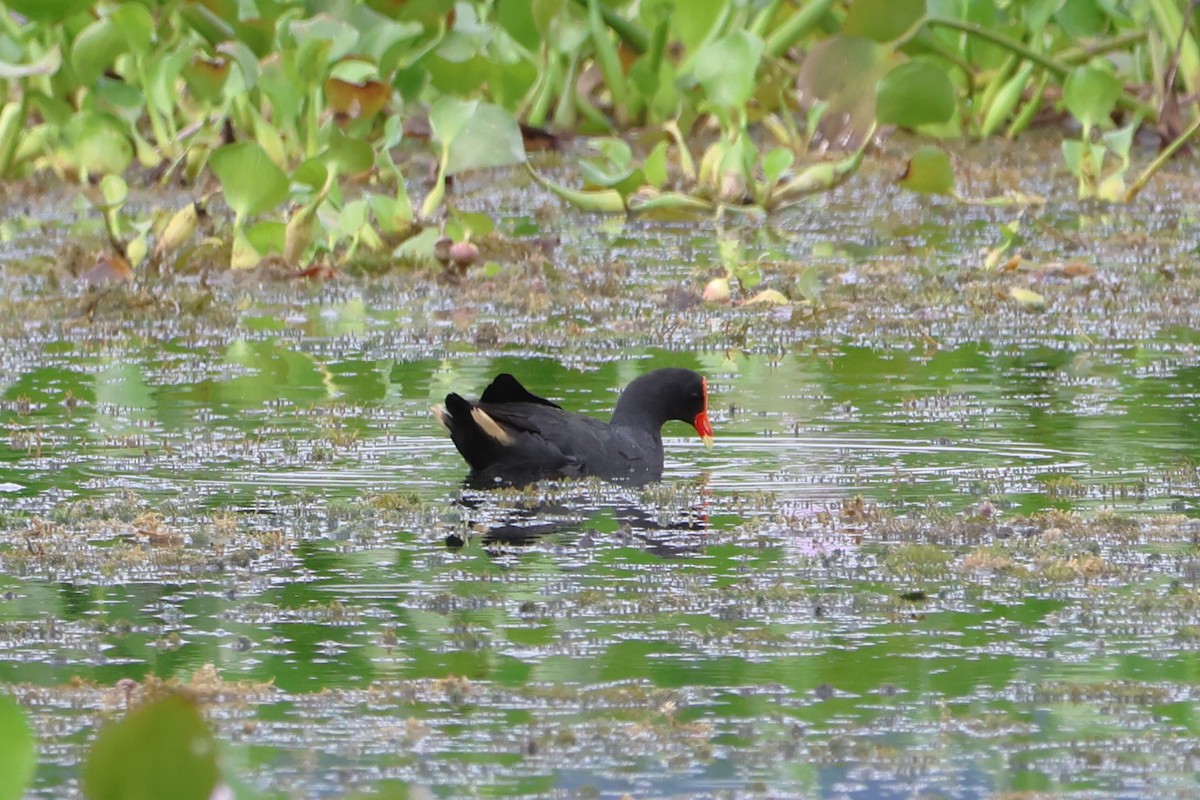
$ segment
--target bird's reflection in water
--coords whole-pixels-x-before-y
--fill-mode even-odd
[[[554,485],[553,497],[545,498],[528,495],[513,503],[504,502],[493,492],[464,492],[458,503],[468,510],[469,527],[486,548],[504,548],[529,546],[548,536],[577,534],[574,544],[583,547],[602,539],[639,541],[650,552],[663,557],[684,557],[697,554],[704,544],[697,535],[709,529],[707,509],[707,489],[701,480],[694,493],[689,491],[688,505],[681,507],[677,499],[666,507],[640,497],[635,486],[624,485],[619,492],[578,491],[567,494],[561,493],[562,483]],[[449,547],[459,547],[466,543],[464,537],[452,535],[446,539]],[[610,527],[609,519],[617,524],[617,531],[597,532],[598,525]]]

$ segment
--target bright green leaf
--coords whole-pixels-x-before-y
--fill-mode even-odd
[[[855,0],[849,7],[840,31],[840,35],[863,37],[879,42],[892,42],[910,30],[914,23],[925,14],[926,5],[925,0]]]
[[[526,159],[523,139],[516,118],[509,112],[493,104],[480,103],[457,136],[449,144],[449,155],[446,165],[446,174],[452,175],[469,170],[480,169],[523,163]]]
[[[92,8],[95,4],[95,0],[7,0],[4,5],[9,9],[31,20],[45,22],[60,23],[67,17]]]
[[[107,174],[100,180],[100,189],[107,209],[115,209],[120,207],[126,202],[128,195],[128,187],[124,178],[116,174]]]
[[[1034,291],[1019,287],[1012,287],[1009,292],[1010,296],[1015,300],[1023,307],[1030,310],[1039,310],[1044,309],[1046,302],[1044,296]]]
[[[897,182],[906,189],[924,194],[953,195],[955,186],[955,177],[949,154],[940,148],[932,145],[927,145],[918,149],[910,159],[904,174]]]
[[[956,108],[956,90],[945,70],[929,62],[921,60],[913,60],[901,64],[891,70],[879,81],[876,91],[877,106],[876,111],[877,120],[882,124],[893,124],[906,128],[914,128],[922,125],[946,122],[953,116]]]
[[[480,101],[476,100],[465,101],[454,97],[442,97],[429,110],[429,120],[433,135],[443,146],[447,146],[460,135],[479,106]]]
[[[214,739],[194,703],[178,695],[171,696],[133,709],[120,721],[106,725],[100,732],[90,750],[83,766],[82,781],[84,793],[89,800],[208,800],[219,778]]]
[[[71,118],[64,131],[70,146],[70,157],[80,171],[95,176],[111,173],[122,174],[132,161],[134,153],[132,144],[121,120],[111,115],[85,109]]]
[[[72,45],[71,62],[81,86],[91,86],[112,64],[115,58],[129,49],[124,35],[111,18],[105,17],[92,22],[77,36]]]
[[[0,695],[0,800],[20,800],[35,772],[37,759],[35,738],[20,706],[9,695]]]
[[[744,30],[736,30],[718,40],[707,45],[697,53],[694,71],[697,80],[703,88],[708,99],[713,105],[723,109],[739,108],[745,105],[753,95],[755,88],[755,76],[765,45],[761,38]]]
[[[370,145],[365,141],[344,136],[339,132],[335,130],[331,134],[330,141],[327,147],[319,156],[325,163],[339,175],[354,175],[362,173],[368,170],[373,166],[374,154]]]
[[[779,147],[770,151],[763,157],[762,168],[767,183],[774,185],[782,176],[794,163],[794,154],[787,148]]]
[[[270,158],[261,146],[253,142],[243,142],[223,146],[213,151],[209,158],[209,164],[221,184],[226,201],[240,219],[273,209],[286,199],[288,192],[288,177]]]
[[[61,50],[56,44],[35,60],[27,63],[15,64],[0,61],[0,79],[10,80],[39,75],[52,75],[58,71],[62,62]]]
[[[285,248],[286,232],[286,224],[278,220],[263,220],[246,227],[245,232],[246,239],[252,246],[259,256],[265,256],[272,253],[282,254]]]
[[[647,157],[642,169],[647,184],[656,188],[662,188],[666,183],[669,176],[667,159],[670,142],[664,139],[658,143]]]
[[[152,40],[155,28],[154,20],[149,10],[143,5],[139,3],[124,3],[112,13],[110,18],[123,37],[129,50],[141,56],[147,55],[152,50]]]
[[[1089,130],[1096,125],[1107,122],[1121,93],[1122,87],[1121,82],[1113,75],[1097,68],[1085,66],[1076,68],[1068,75],[1063,88],[1063,100],[1068,110],[1081,124],[1085,130]]]
[[[463,229],[465,233],[469,233],[471,237],[477,239],[491,234],[495,228],[495,224],[491,216],[485,213],[464,212],[456,209],[452,209],[452,217]]]

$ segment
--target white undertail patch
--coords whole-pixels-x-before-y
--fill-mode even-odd
[[[476,407],[471,410],[472,418],[482,431],[491,438],[495,440],[502,445],[509,445],[512,441],[512,436],[498,423],[481,408]]]
[[[450,424],[449,415],[444,406],[440,404],[431,405],[431,410],[440,425],[450,432],[451,428]]]

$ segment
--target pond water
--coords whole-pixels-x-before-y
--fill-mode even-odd
[[[99,721],[118,715],[147,673],[181,682],[203,699],[230,773],[265,796],[338,796],[353,789],[401,796],[656,797],[984,797],[1007,791],[1114,797],[1194,792],[1199,735],[1200,560],[1196,514],[1200,354],[1186,305],[1197,290],[1142,250],[1136,261],[1109,237],[1139,220],[1095,217],[1088,235],[1110,270],[1083,290],[1069,281],[1044,288],[1054,305],[1042,315],[1012,307],[1001,272],[967,278],[916,265],[974,258],[1004,216],[995,210],[895,208],[863,229],[844,194],[792,224],[787,251],[804,264],[768,276],[793,287],[820,263],[824,309],[712,308],[674,301],[677,286],[702,287],[716,244],[672,222],[564,236],[559,271],[535,313],[518,274],[481,288],[347,284],[321,290],[217,288],[229,316],[192,323],[153,313],[83,323],[50,309],[7,339],[0,360],[0,461],[0,684],[15,686],[41,737],[37,797],[77,792],[78,766]],[[666,480],[642,489],[589,481],[542,485],[529,492],[465,490],[463,463],[428,411],[451,390],[474,396],[500,371],[571,409],[604,417],[629,379],[665,364],[694,368],[708,376],[717,446],[706,450],[685,425],[668,427]],[[47,295],[81,302],[30,279],[8,276],[27,313]],[[734,234],[773,260],[780,245],[747,225]],[[1074,250],[1049,234],[1039,243],[1048,259]],[[1164,249],[1192,234],[1164,224]],[[635,272],[596,267],[616,261],[642,265]]]

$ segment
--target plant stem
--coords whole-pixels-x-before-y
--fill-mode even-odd
[[[790,47],[817,25],[833,5],[833,0],[810,0],[805,6],[789,18],[766,39],[765,55],[778,59]]]
[[[1069,66],[1036,51],[1017,40],[975,24],[959,20],[939,17],[927,17],[917,22],[907,36],[914,35],[921,25],[939,26],[962,32],[990,42],[1042,67],[1061,82],[1065,79],[1070,70]],[[1122,92],[1116,103],[1125,108],[1141,114],[1148,120],[1155,121],[1158,117],[1157,110]]]
[[[649,38],[648,34],[632,22],[624,18],[606,6],[601,6],[600,13],[605,25],[615,33],[628,46],[636,53],[640,55],[646,51],[649,45]],[[585,9],[589,6],[589,0],[575,0],[576,4]]]
[[[1200,118],[1197,118],[1192,124],[1175,139],[1148,165],[1129,188],[1125,196],[1125,202],[1132,202],[1149,181],[1178,150],[1192,137],[1200,130]]]

